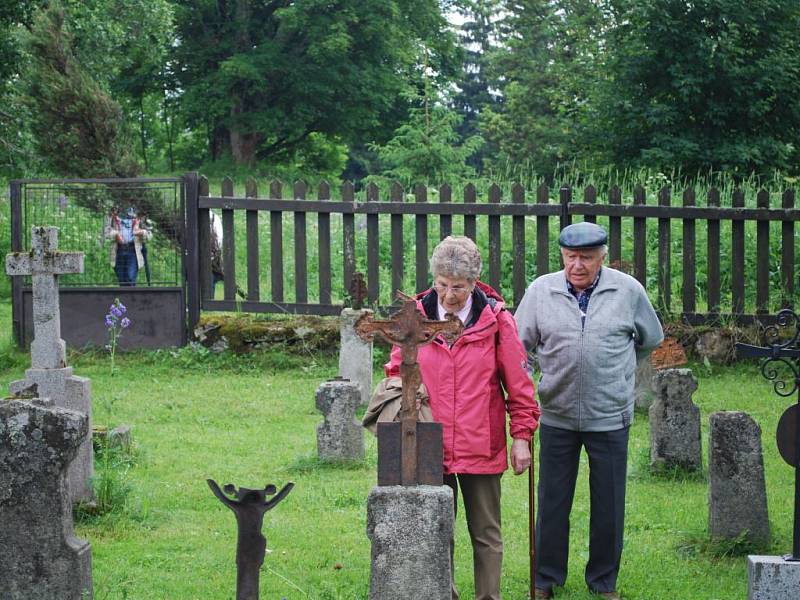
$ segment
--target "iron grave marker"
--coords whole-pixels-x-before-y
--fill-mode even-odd
[[[442,485],[443,473],[442,428],[441,423],[419,423],[416,402],[416,393],[422,379],[417,359],[418,347],[433,341],[437,335],[445,335],[451,342],[463,332],[463,325],[459,319],[451,314],[446,321],[429,320],[417,310],[416,300],[403,294],[404,302],[402,308],[387,320],[375,320],[372,315],[364,315],[355,325],[356,332],[364,339],[372,339],[376,334],[400,347],[402,358],[400,370],[402,382],[402,405],[399,423],[378,423],[378,486],[398,485],[409,486],[421,484]]]

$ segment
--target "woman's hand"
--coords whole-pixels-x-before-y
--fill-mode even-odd
[[[521,439],[513,439],[511,451],[511,464],[515,475],[520,475],[531,466],[531,458],[530,445],[528,441]]]

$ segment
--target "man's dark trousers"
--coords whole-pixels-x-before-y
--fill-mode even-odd
[[[536,537],[536,565],[535,586],[549,591],[554,585],[563,586],[567,577],[569,541],[569,517],[572,506],[578,470],[581,447],[585,447],[589,458],[590,518],[589,560],[586,566],[585,579],[590,589],[596,592],[615,591],[623,544],[627,452],[629,427],[607,432],[585,432],[566,430],[542,424],[539,430],[539,474]]]

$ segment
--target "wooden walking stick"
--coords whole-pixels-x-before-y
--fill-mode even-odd
[[[530,574],[529,598],[534,598],[535,580],[535,479],[535,466],[534,439],[532,434],[530,442],[531,462],[529,470],[529,547]]]

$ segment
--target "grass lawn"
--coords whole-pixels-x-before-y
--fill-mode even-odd
[[[92,378],[95,424],[132,424],[137,448],[136,465],[127,473],[133,486],[125,510],[78,523],[78,533],[92,542],[96,599],[226,599],[235,597],[235,517],[211,494],[205,479],[251,487],[295,481],[295,490],[264,519],[269,551],[261,574],[262,599],[367,599],[371,547],[365,533],[366,498],[376,479],[376,442],[368,434],[366,462],[350,467],[320,464],[316,459],[316,426],[322,420],[314,405],[315,388],[337,372],[335,358],[315,355],[297,359],[278,354],[259,361],[214,356],[186,349],[174,352],[138,353],[118,357],[115,376],[110,375],[108,358],[101,354],[70,354],[76,374]],[[649,434],[646,415],[637,413],[631,436],[625,550],[619,588],[627,599],[739,600],[747,595],[746,557],[712,556],[704,545],[708,491],[705,479],[655,478],[647,473]],[[762,427],[773,541],[769,553],[780,554],[791,549],[793,470],[779,458],[773,437],[778,418],[789,402],[776,396],[753,364],[727,368],[693,365],[701,384],[694,397],[701,409],[706,453],[708,416],[712,411],[737,409],[749,412]],[[505,551],[503,597],[513,600],[526,598],[528,582],[527,541],[527,477],[503,477],[503,511]],[[573,513],[569,580],[558,598],[591,599],[583,584],[583,568],[588,556],[588,493],[584,458]],[[4,386],[23,375],[26,358],[9,349],[10,305],[0,302],[0,383]],[[471,555],[462,516],[457,526],[456,579],[463,598],[473,597]]]

